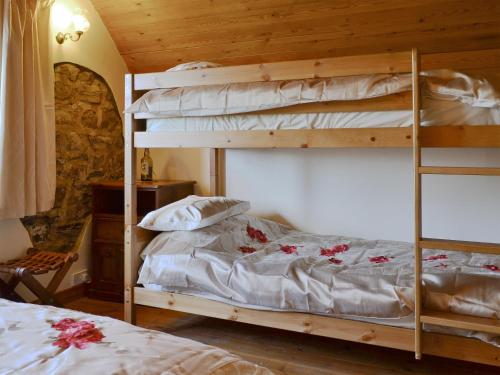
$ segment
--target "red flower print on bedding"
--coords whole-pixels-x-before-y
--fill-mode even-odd
[[[291,254],[296,253],[297,249],[297,246],[291,245],[280,245],[280,250],[283,252],[287,254]]]
[[[424,258],[424,261],[430,261],[441,260],[448,259],[447,255],[443,254],[438,254],[440,255],[435,255]]]
[[[249,237],[253,240],[255,240],[261,243],[267,243],[268,241],[267,237],[262,231],[252,227],[253,226],[248,225],[247,226],[246,230]]]
[[[95,327],[94,323],[87,321],[79,321],[69,318],[65,318],[51,325],[51,327],[61,332],[53,343],[53,345],[65,349],[69,348],[71,345],[79,349],[84,349],[91,343],[100,343],[104,337],[101,331]]]
[[[320,251],[320,255],[325,256],[335,256],[336,254],[344,252],[348,250],[349,249],[349,245],[345,244],[338,244],[340,245],[335,245],[331,248],[321,248]]]
[[[491,271],[498,272],[500,272],[500,267],[497,266],[492,264],[487,264],[482,267]]]
[[[338,265],[342,264],[342,260],[332,257],[333,258],[329,258],[328,261],[331,263]]]
[[[252,247],[244,246],[240,246],[239,249],[242,253],[246,254],[250,254],[256,252],[256,249]]]
[[[384,256],[378,256],[369,258],[369,259],[370,262],[379,264],[383,263],[387,263],[391,260],[388,257]]]

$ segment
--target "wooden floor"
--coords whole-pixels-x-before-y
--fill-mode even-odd
[[[138,325],[148,328],[158,330],[223,348],[271,369],[277,374],[304,375],[324,375],[328,374],[341,375],[351,374],[360,375],[389,374],[444,374],[448,375],[469,374],[479,374],[484,375],[500,373],[498,369],[469,363],[428,356],[420,361],[413,360],[413,353],[318,337],[208,318],[204,318],[170,311],[144,307],[138,307]],[[82,298],[65,305],[69,308],[99,315],[105,315],[119,319],[123,318],[123,304]]]

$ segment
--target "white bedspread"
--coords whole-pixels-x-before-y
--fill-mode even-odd
[[[357,100],[378,97],[411,90],[411,74],[377,74],[371,75],[288,81],[245,83],[150,90],[125,111],[136,114],[147,113],[149,118],[194,117],[223,115],[245,113],[306,103],[332,101]],[[456,101],[475,107],[496,108],[500,107],[500,97],[488,81],[447,70],[440,70],[422,73],[422,93],[424,97],[447,101]]]
[[[273,222],[246,215],[238,215],[206,228],[190,232],[182,231],[160,233],[143,251],[144,263],[139,276],[138,283],[159,285],[165,290],[213,298],[240,305],[287,311],[300,311],[358,319],[376,319],[380,323],[397,325],[400,318],[407,321],[413,310],[414,300],[413,248],[411,244],[392,241],[373,241],[339,236],[319,235],[296,231]],[[500,318],[500,269],[499,257],[489,255],[438,251],[424,251],[425,307],[478,316]],[[489,337],[489,341],[500,345],[500,339]]]
[[[53,375],[130,374],[148,374],[183,375],[187,374],[208,375],[273,375],[270,371],[245,361],[223,350],[186,339],[155,331],[143,329],[114,319],[86,314],[69,310],[37,305],[14,303],[0,298],[0,374],[49,374]]]
[[[345,112],[323,113],[287,114],[266,114],[257,115],[253,114],[198,117],[157,118],[147,119],[147,132],[209,131],[252,130],[327,129],[332,128],[405,127],[413,125],[412,111],[385,111],[383,112]],[[459,101],[448,101],[423,98],[422,126],[453,125],[495,125],[500,124],[500,108],[474,107]]]

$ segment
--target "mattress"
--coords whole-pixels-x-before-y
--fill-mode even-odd
[[[246,215],[237,215],[209,227],[193,231],[161,232],[141,253],[144,261],[137,282],[149,288],[200,296],[240,306],[280,311],[299,311],[398,326],[411,326],[414,307],[413,245],[402,242],[364,239],[301,232],[273,222]],[[480,254],[426,250],[423,257],[425,307],[462,314],[486,317],[500,317],[500,268],[499,257]],[[469,336],[477,337],[500,346],[500,338],[482,333],[460,332]]]
[[[102,374],[159,374],[182,375],[188,374],[209,375],[272,375],[271,371],[243,360],[238,357],[223,350],[186,339],[160,332],[141,328],[119,320],[53,307],[11,302],[0,298],[0,374],[51,374],[55,375]]]
[[[412,111],[382,111],[380,112],[345,112],[323,113],[283,114],[243,114],[197,117],[156,118],[146,120],[146,130],[150,132],[178,132],[203,131],[265,130],[354,128],[407,127],[413,125]],[[459,101],[451,101],[423,98],[422,126],[445,125],[500,125],[500,108],[474,107]]]

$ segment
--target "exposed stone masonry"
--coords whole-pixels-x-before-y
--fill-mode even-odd
[[[23,223],[28,230],[35,246],[40,249],[55,251],[70,251],[81,229],[86,216],[91,213],[91,188],[89,183],[101,180],[121,179],[123,175],[123,138],[121,118],[111,91],[104,79],[94,72],[72,63],[55,64],[55,105],[56,129],[57,184],[55,206],[51,211],[22,219]]]

